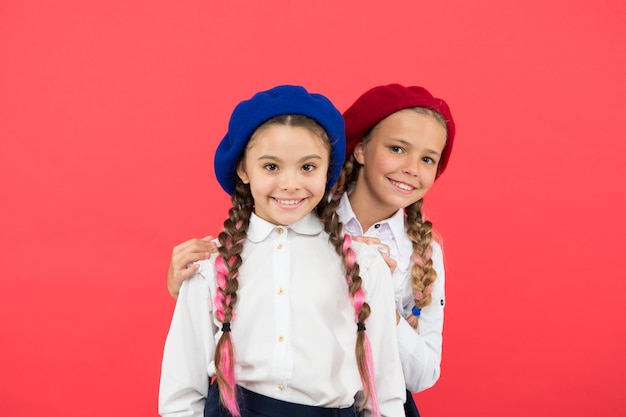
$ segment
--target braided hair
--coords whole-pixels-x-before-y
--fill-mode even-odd
[[[220,243],[219,254],[216,259],[217,287],[215,298],[215,316],[222,324],[222,332],[216,347],[214,359],[221,401],[233,416],[239,417],[240,413],[237,401],[234,369],[236,361],[230,327],[235,318],[233,310],[237,301],[238,279],[238,270],[242,263],[241,254],[246,237],[254,205],[250,185],[238,180],[231,199],[233,207],[229,211],[229,216],[224,223],[224,230],[218,237]],[[350,246],[351,240],[349,235],[345,235],[336,211],[338,202],[330,199],[330,189],[318,204],[315,211],[329,236],[329,241],[335,250],[342,258],[346,273],[345,277],[354,308],[357,325],[357,338],[355,353],[360,376],[362,381],[365,397],[362,409],[369,402],[374,416],[380,417],[374,374],[373,357],[370,343],[365,330],[365,324],[371,312],[369,305],[365,301],[364,292],[361,285],[360,269],[354,252]],[[330,152],[330,140],[325,130],[311,118],[299,115],[282,115],[273,118],[261,125],[250,138],[249,144],[261,129],[270,125],[281,125],[307,128],[324,140]]]
[[[404,208],[407,227],[407,235],[411,241],[413,250],[411,258],[412,263],[411,272],[412,278],[411,282],[414,300],[417,310],[406,320],[413,328],[418,328],[418,316],[421,309],[431,304],[432,300],[431,294],[438,275],[433,267],[431,243],[433,239],[433,223],[425,219],[422,210],[423,198]],[[339,201],[342,194],[346,192],[357,180],[361,166],[356,160],[353,154],[347,155],[340,177],[340,181],[333,196],[333,200]],[[447,129],[446,121],[441,114],[429,108],[421,107],[412,107],[411,109],[421,114],[432,116]],[[364,136],[362,140],[365,144],[372,139],[373,126]]]

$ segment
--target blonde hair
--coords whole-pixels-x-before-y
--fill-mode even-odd
[[[432,303],[431,293],[438,274],[433,267],[432,256],[433,224],[429,221],[424,219],[422,208],[424,198],[404,208],[408,236],[412,243],[413,252],[411,258],[412,262],[411,273],[412,278],[411,283],[415,305],[419,309],[426,307]],[[338,201],[350,186],[357,181],[359,172],[362,167],[356,160],[353,154],[349,154],[346,159],[333,199]],[[432,116],[447,129],[446,121],[441,114],[429,108],[421,107],[408,108],[422,114]],[[362,141],[366,145],[372,138],[372,134],[378,123],[364,134]],[[418,327],[418,317],[412,314],[407,320],[414,328]]]

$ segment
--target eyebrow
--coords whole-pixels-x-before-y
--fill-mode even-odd
[[[442,155],[438,152],[434,150],[430,149],[428,149],[427,152],[428,154],[437,155],[435,156],[439,156]]]
[[[301,158],[298,162],[302,162],[313,159],[321,160],[322,158],[320,155],[316,154],[311,154],[305,156]],[[258,160],[270,160],[279,162],[283,161],[281,159],[275,156],[271,155],[262,155],[258,157]]]
[[[412,143],[404,139],[396,138],[392,138],[390,139],[394,140],[407,147],[413,148],[414,147]],[[433,149],[428,149],[427,148],[426,153],[438,156],[440,156],[440,153]]]

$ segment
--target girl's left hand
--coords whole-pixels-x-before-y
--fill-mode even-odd
[[[383,243],[378,238],[363,236],[354,236],[353,240],[365,243],[369,245],[377,245],[382,256],[386,263],[389,267],[392,273],[394,272],[397,265],[397,262],[389,256],[390,250],[389,246],[387,244]]]

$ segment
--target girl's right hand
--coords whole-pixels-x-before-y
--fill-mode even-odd
[[[184,280],[194,275],[199,268],[197,261],[207,259],[211,256],[211,253],[217,252],[217,245],[212,240],[213,236],[207,236],[201,239],[194,238],[178,245],[173,248],[172,255],[168,272],[167,285],[170,294],[173,298],[177,298],[181,286]]]

